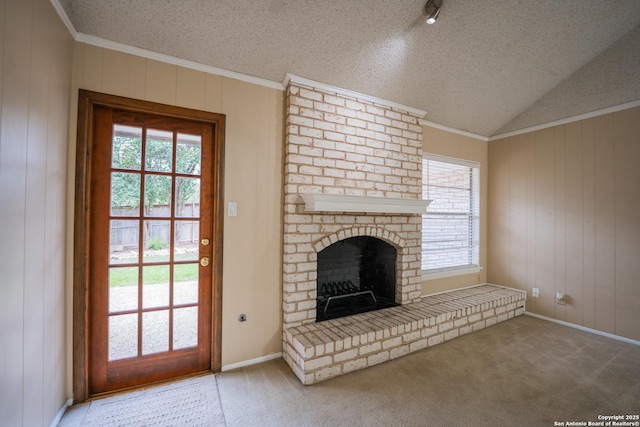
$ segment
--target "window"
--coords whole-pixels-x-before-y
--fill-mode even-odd
[[[425,154],[423,161],[423,199],[432,200],[422,221],[422,274],[429,276],[443,276],[468,273],[471,268],[475,272],[479,271],[479,163],[433,155]]]

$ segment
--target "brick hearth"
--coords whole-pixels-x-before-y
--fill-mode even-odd
[[[313,384],[340,375],[362,369],[418,351],[523,314],[525,309],[526,292],[490,285],[484,285],[424,297],[419,302],[322,322],[285,329],[285,346],[284,357],[302,384]]]

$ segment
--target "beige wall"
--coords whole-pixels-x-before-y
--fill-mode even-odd
[[[434,154],[478,162],[480,166],[480,215],[481,219],[480,226],[480,265],[482,269],[479,273],[462,275],[423,281],[422,290],[424,295],[470,286],[480,283],[485,283],[487,278],[487,271],[486,267],[487,261],[487,181],[488,173],[487,150],[487,142],[477,139],[468,137],[427,126],[423,126],[423,154]]]
[[[640,341],[640,193],[637,188],[640,181],[640,107],[495,141],[489,143],[489,282],[510,286],[528,291],[527,311]],[[556,291],[564,292],[569,300],[566,305],[555,304]],[[540,288],[540,298],[531,298],[532,287]]]
[[[72,107],[70,118],[70,141],[69,164],[74,165],[75,155],[77,93],[79,88],[111,94],[225,114],[226,118],[225,202],[234,201],[238,203],[238,216],[224,218],[223,313],[222,366],[281,352],[281,327],[282,173],[284,92],[152,60],[76,42],[73,60]],[[74,170],[70,167],[68,192],[72,195],[74,191]],[[67,248],[67,266],[72,267],[72,247]],[[69,217],[68,240],[72,241],[73,218]],[[236,317],[245,312],[248,320],[241,324]],[[70,197],[68,209],[72,212],[73,197]],[[67,292],[71,294],[71,281],[69,276]],[[71,357],[70,341],[67,354]],[[70,334],[71,317],[68,321]]]
[[[47,0],[4,0],[0,5],[0,307],[0,424],[10,426],[49,426],[67,399],[66,379],[65,290],[64,280],[65,210],[69,94],[73,40]]]

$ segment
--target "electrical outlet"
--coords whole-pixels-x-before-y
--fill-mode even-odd
[[[541,295],[540,294],[539,288],[533,288],[532,291],[532,296],[533,298],[537,298]]]

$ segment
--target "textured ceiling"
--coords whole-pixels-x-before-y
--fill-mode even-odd
[[[428,111],[427,121],[486,136],[492,135],[615,42],[640,24],[640,0],[445,0],[437,24],[429,26],[424,23],[424,0],[83,0],[58,0],[78,32],[281,83],[288,73]]]

